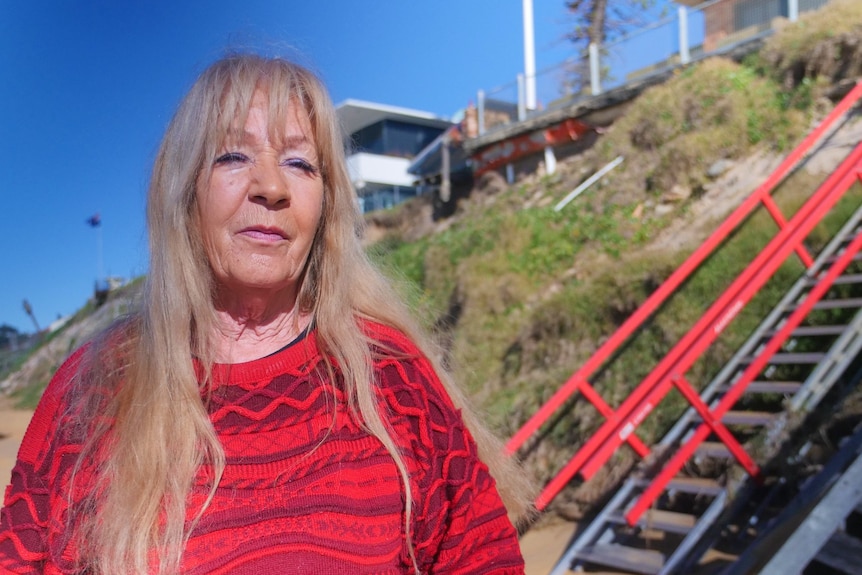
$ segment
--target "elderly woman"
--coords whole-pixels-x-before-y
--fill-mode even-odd
[[[58,371],[43,397],[22,444],[0,519],[0,571],[14,573],[193,573],[268,574],[523,573],[517,537],[509,518],[525,511],[522,485],[492,437],[477,423],[382,276],[369,264],[358,240],[359,219],[344,160],[342,138],[331,102],[320,82],[309,71],[284,60],[239,55],[215,63],[199,77],[168,128],[155,163],[148,201],[151,264],[141,309],[74,354]]]

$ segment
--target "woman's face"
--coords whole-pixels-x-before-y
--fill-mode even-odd
[[[308,116],[300,105],[291,105],[286,126],[280,126],[283,136],[279,142],[270,141],[268,134],[267,94],[258,90],[254,95],[247,120],[238,141],[229,141],[217,152],[212,164],[209,182],[203,179],[197,189],[197,201],[202,234],[210,265],[222,296],[241,299],[247,295],[270,297],[296,297],[305,264],[321,217],[323,196],[322,175]]]

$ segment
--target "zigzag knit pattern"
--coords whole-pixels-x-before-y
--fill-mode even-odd
[[[404,489],[391,455],[349,415],[341,388],[322,381],[314,331],[303,340],[270,357],[243,364],[216,367],[213,378],[220,383],[212,398],[211,419],[224,447],[228,465],[214,498],[193,533],[184,552],[183,573],[247,575],[286,573],[324,575],[413,573],[404,531]],[[426,359],[400,332],[376,325],[369,328],[381,345],[375,366],[380,382],[379,398],[409,471],[414,507],[410,531],[421,573],[522,575],[524,569],[516,535],[484,464],[477,458],[475,444]],[[6,573],[74,574],[75,548],[67,540],[64,522],[69,474],[81,447],[63,439],[62,416],[66,411],[62,392],[76,368],[76,355],[58,371],[35,414],[22,445],[0,517],[0,571]],[[192,495],[191,508],[208,494],[201,471],[201,482]]]

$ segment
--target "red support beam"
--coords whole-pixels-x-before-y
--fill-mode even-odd
[[[774,200],[771,196],[765,196],[763,199],[763,204],[764,206],[776,222],[781,230],[783,228],[787,225],[786,219]],[[803,264],[806,268],[810,268],[813,264],[814,260],[804,245],[800,244],[796,250]]]

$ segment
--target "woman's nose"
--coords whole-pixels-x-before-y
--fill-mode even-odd
[[[249,191],[252,199],[270,206],[276,206],[289,201],[289,190],[287,182],[277,160],[273,158],[265,157],[259,159],[254,163],[252,184]]]

